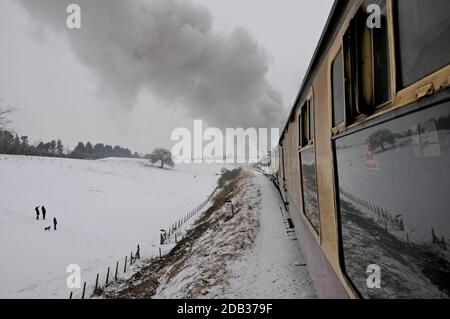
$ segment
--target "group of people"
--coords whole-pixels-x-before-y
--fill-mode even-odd
[[[36,217],[37,220],[41,219],[40,218],[41,213],[42,211],[42,217],[44,221],[46,218],[46,211],[47,213],[45,206],[42,205],[41,208],[41,212],[39,209],[40,208],[39,206],[35,207]],[[53,219],[53,224],[54,230],[57,230],[57,220],[55,216]]]

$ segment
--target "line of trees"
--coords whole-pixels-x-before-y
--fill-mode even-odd
[[[20,136],[6,129],[0,128],[0,154],[38,156],[59,157],[63,157],[81,159],[99,159],[109,157],[136,158],[143,158],[137,153],[132,153],[130,149],[117,146],[105,145],[101,143],[96,144],[93,146],[89,141],[85,144],[80,142],[73,151],[65,151],[63,143],[60,139],[47,142],[40,142],[36,145],[30,145],[28,136]]]
[[[9,116],[14,110],[13,108],[5,108],[0,105],[0,149],[0,154],[37,156],[62,157],[81,159],[98,159],[110,157],[131,158],[144,158],[149,160],[153,164],[160,162],[161,169],[165,166],[174,167],[174,163],[172,159],[171,152],[165,149],[159,148],[155,149],[151,154],[146,154],[144,157],[137,153],[133,153],[130,149],[119,146],[115,146],[99,143],[96,144],[79,142],[73,151],[65,151],[64,145],[60,139],[47,142],[40,142],[36,145],[30,145],[28,136],[21,136],[5,128],[10,123]],[[0,104],[3,100],[0,97]]]
[[[96,144],[93,146],[89,141],[85,144],[80,141],[73,151],[65,151],[64,145],[60,139],[47,142],[40,142],[36,145],[30,145],[27,136],[20,136],[5,129],[0,129],[0,154],[19,155],[41,156],[64,157],[80,159],[98,159],[110,157],[135,158],[143,158],[137,153],[133,153],[130,149],[117,146],[105,145],[101,143]]]
[[[64,157],[64,148],[61,140],[54,140],[50,142],[46,143],[41,142],[37,145],[30,145],[29,141],[27,136],[20,136],[9,131],[4,129],[0,129],[0,154],[21,155],[46,156]]]
[[[98,159],[110,157],[135,158],[142,158],[138,153],[132,153],[132,151],[127,148],[116,146],[107,145],[100,143],[93,145],[89,142],[85,144],[80,141],[72,152],[70,152],[70,157],[80,159]]]

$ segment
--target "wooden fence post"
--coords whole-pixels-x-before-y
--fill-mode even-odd
[[[160,258],[162,258],[162,254],[161,247],[159,247],[159,252]]]
[[[98,275],[97,273],[95,286],[94,293],[95,294],[97,294],[98,288],[99,273]]]
[[[130,267],[133,263],[133,254],[131,251],[130,258]]]
[[[84,282],[82,295],[81,299],[84,299],[85,297],[86,283],[87,282]]]
[[[177,243],[177,234],[175,232],[175,243]]]
[[[108,267],[106,279],[106,284],[105,284],[107,287],[109,280],[110,267]]]
[[[116,264],[115,277],[116,282],[118,278],[118,270],[119,262],[118,260]]]
[[[127,260],[127,255],[125,258],[124,269],[124,274],[126,272]]]

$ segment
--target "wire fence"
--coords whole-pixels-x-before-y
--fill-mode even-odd
[[[217,187],[208,197],[206,200],[185,215],[174,223],[166,230],[165,229],[161,230],[160,239],[160,244],[162,245],[172,243],[177,243],[182,237],[181,228],[187,223],[201,211],[202,211],[205,206],[210,202],[214,195],[217,190]]]
[[[124,277],[123,275],[130,271],[130,267],[134,265],[137,261],[141,259],[141,247],[139,243],[135,251],[130,251],[130,254],[124,257],[122,263],[118,260],[113,267],[107,267],[104,276],[100,276],[99,272],[96,276],[95,283],[88,288],[86,280],[83,284],[81,299],[85,299],[87,297],[101,296],[105,288],[109,286],[111,283],[116,282]],[[157,250],[156,254],[152,253],[149,257],[152,259],[161,258],[170,251],[162,248],[163,245],[168,244],[177,244],[179,240],[181,240],[183,235],[181,231],[184,225],[201,212],[212,199],[217,190],[217,187],[208,197],[208,198],[181,218],[174,223],[167,229],[162,229],[160,236],[160,246]],[[69,299],[74,299],[74,292],[70,291]],[[88,296],[88,289],[92,289],[92,294]]]

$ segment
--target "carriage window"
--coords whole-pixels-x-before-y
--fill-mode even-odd
[[[303,144],[299,154],[301,173],[301,177],[303,201],[303,206],[304,214],[318,233],[320,230],[320,224],[318,202],[317,176],[316,169],[315,148],[313,143],[314,139],[314,107],[312,98],[309,98],[303,106],[300,117],[300,123],[302,124],[301,135],[303,138]]]
[[[314,140],[315,136],[315,132],[314,117],[314,110],[312,100],[308,100],[308,104],[309,122],[309,136],[310,140]]]
[[[343,54],[341,49],[339,53],[335,59],[332,64],[332,86],[333,108],[333,127],[336,127],[345,122],[345,109],[344,86],[344,81],[343,58]]]
[[[320,230],[320,224],[318,202],[318,196],[317,181],[316,168],[315,151],[314,147],[300,152],[302,185],[304,214],[318,233]]]
[[[347,120],[351,120],[361,114],[371,114],[378,107],[391,100],[390,65],[389,30],[387,15],[387,4],[386,0],[365,0],[360,9],[351,21],[343,40],[344,54],[345,98],[347,113]],[[367,7],[373,4],[378,5],[381,9],[380,26],[368,27],[367,22],[371,12]]]
[[[364,298],[401,298],[418,299],[450,298],[450,196],[450,128],[450,101],[441,104],[399,117],[336,139],[335,144],[337,175],[339,187],[340,219],[344,265],[346,273]],[[381,289],[370,289],[367,284],[367,270],[370,265],[377,265],[381,270]]]
[[[298,118],[299,138],[299,148],[302,148],[304,145],[304,141],[305,139],[303,131],[303,121],[302,114],[301,112]]]
[[[308,103],[308,101],[303,108],[302,111],[302,121],[303,131],[304,141],[303,146],[307,146],[310,140],[309,128],[310,126],[308,112],[308,106],[307,108]]]
[[[299,123],[299,149],[307,146],[313,141],[314,137],[314,121],[313,108],[311,100],[312,99],[308,99],[301,108],[301,112],[298,119]]]
[[[372,73],[373,93],[372,106],[376,107],[388,101],[391,97],[390,70],[389,48],[388,31],[387,6],[387,0],[368,0],[364,1],[371,4],[378,4],[381,9],[381,15],[380,19],[381,24],[380,28],[374,28],[370,29],[371,41],[371,54],[372,62],[371,64],[373,68]]]
[[[450,1],[446,0],[398,0],[393,3],[396,3],[397,27],[399,74],[399,85],[402,89],[418,81],[443,67],[447,66],[450,62],[450,21],[448,14],[450,11]]]

